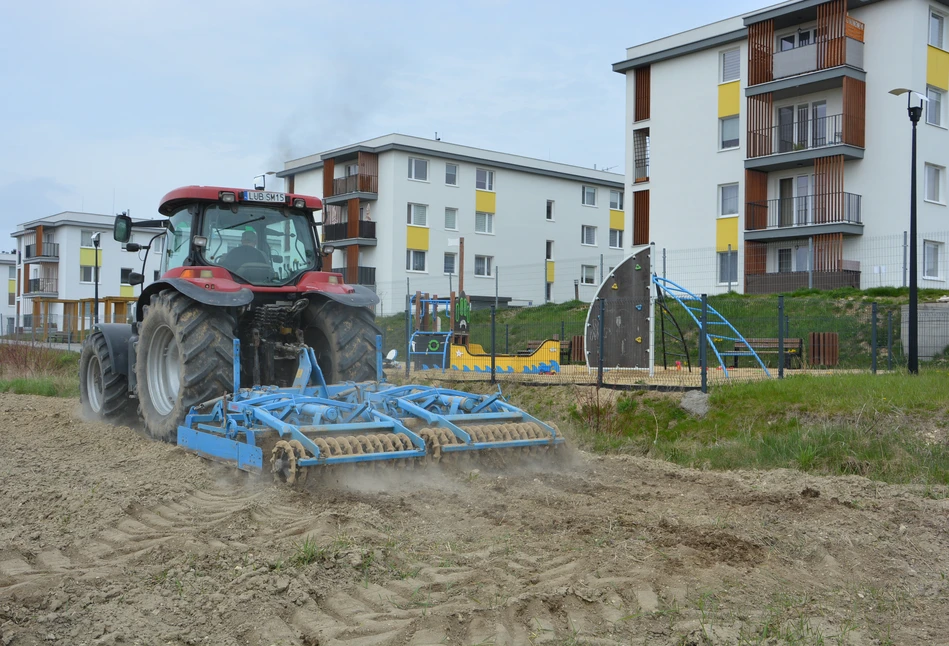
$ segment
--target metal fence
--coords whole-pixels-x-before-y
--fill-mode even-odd
[[[11,341],[19,341],[77,350],[94,325],[92,315],[76,316],[53,314],[43,316],[27,314],[16,317],[5,318],[0,339]],[[129,323],[128,317],[124,314],[117,316],[99,316],[98,323]]]

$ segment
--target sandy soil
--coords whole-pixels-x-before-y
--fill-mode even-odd
[[[208,462],[173,447],[148,440],[134,430],[81,421],[75,401],[0,394],[0,644],[225,644],[229,645],[404,644],[949,644],[949,504],[945,490],[881,485],[858,477],[827,479],[789,471],[726,473],[692,471],[645,459],[575,454],[568,464],[531,465],[502,473],[457,469],[367,470],[310,479],[308,492],[295,491]]]

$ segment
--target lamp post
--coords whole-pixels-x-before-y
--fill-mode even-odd
[[[93,328],[98,324],[98,298],[99,276],[99,255],[100,235],[99,231],[92,234],[92,240],[95,251],[94,282],[94,299],[93,322]]]
[[[889,92],[896,96],[907,95],[907,110],[912,126],[910,198],[909,265],[908,349],[908,370],[910,374],[918,374],[919,370],[918,361],[918,287],[917,264],[917,188],[916,173],[917,125],[921,117],[924,102],[928,101],[927,97],[906,88],[896,88]],[[920,99],[919,105],[912,105],[912,99],[914,95]]]

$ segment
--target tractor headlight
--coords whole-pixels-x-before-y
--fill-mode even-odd
[[[208,238],[203,236],[195,236],[193,239],[193,243],[195,247],[204,248],[208,245]]]
[[[222,191],[219,195],[219,199],[223,202],[228,203],[232,203],[236,201],[236,196],[234,192],[226,191]]]
[[[299,198],[294,198],[293,201],[293,207],[295,208],[302,209],[306,207],[306,203],[305,199]]]

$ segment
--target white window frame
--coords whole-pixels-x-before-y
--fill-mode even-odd
[[[427,213],[428,205],[415,203],[407,203],[407,225],[412,226],[428,228],[427,217]],[[415,207],[421,207],[425,210],[424,218],[424,222],[420,224],[417,221],[417,213]]]
[[[410,273],[428,273],[428,269],[427,260],[428,252],[423,250],[407,249],[406,262],[406,271]],[[414,266],[415,254],[422,254],[424,269],[420,270],[410,268]]]
[[[458,231],[458,209],[451,207],[445,207],[445,219],[444,223],[446,231]],[[449,227],[448,218],[448,214],[451,210],[454,214],[454,227]]]
[[[931,240],[923,240],[923,246],[922,269],[922,278],[929,280],[943,280],[941,269],[942,264],[941,257],[944,246],[942,242]],[[936,252],[936,275],[926,274],[928,265],[927,260],[930,248],[935,248]]]
[[[554,250],[555,240],[546,240],[545,247],[545,259],[548,261],[554,261]]]
[[[408,179],[413,181],[428,182],[429,170],[430,163],[429,160],[415,157],[408,157]],[[423,162],[425,166],[425,177],[423,178],[415,176],[417,170],[415,162]]]
[[[443,275],[457,275],[458,271],[458,253],[454,252],[445,252],[443,258]],[[452,266],[453,270],[450,272],[445,271],[445,261],[450,257],[452,257]]]
[[[581,246],[589,246],[593,247],[597,246],[597,227],[590,225],[581,225]],[[592,230],[593,234],[593,243],[586,242],[588,230]]]
[[[597,187],[594,186],[582,185],[581,202],[582,205],[592,207],[597,207]],[[587,192],[588,190],[592,191],[592,203],[587,202]]]
[[[946,168],[935,164],[926,163],[924,166],[924,201],[933,204],[946,205]],[[928,198],[931,186],[930,173],[930,169],[934,169],[937,173],[936,186],[937,194],[935,200]]]
[[[120,285],[132,285],[128,280],[127,276],[124,280],[122,277],[122,273],[127,272],[130,274],[135,271],[133,268],[126,268],[122,267],[124,268],[120,268]]]
[[[931,86],[927,86],[927,98],[930,100],[926,102],[926,123],[938,127],[945,129],[947,128],[945,114],[946,92],[942,89]],[[937,118],[939,122],[932,122],[931,117],[934,113]],[[932,109],[933,105],[938,106],[935,112]],[[938,95],[935,99],[933,95]]]
[[[614,210],[624,210],[624,191],[614,190],[611,189],[610,194],[610,208]],[[616,200],[613,198],[616,197]]]
[[[718,189],[718,217],[735,217],[739,215],[739,183],[729,183],[725,184],[719,185]],[[733,187],[735,190],[735,211],[732,213],[724,213],[725,203],[725,189]]]
[[[459,165],[454,163],[446,162],[445,175],[445,183],[447,186],[451,186],[458,187],[458,181]],[[450,167],[454,167],[454,182],[448,182],[449,177],[448,168]]]
[[[740,80],[741,61],[740,48],[728,49],[720,53],[719,78],[719,82],[723,84]],[[725,56],[732,53],[738,54],[738,66],[737,75],[733,78],[725,78]]]
[[[931,7],[929,19],[927,22],[927,41],[929,45],[941,49],[946,50],[946,29],[947,15],[933,9]],[[939,34],[941,41],[939,44],[932,42],[932,31],[931,24],[934,16],[940,18],[941,29],[941,33]]]
[[[495,214],[486,212],[476,212],[475,217],[475,233],[483,235],[495,235],[494,222]],[[478,219],[481,215],[485,216],[484,221],[486,226],[486,230],[478,230]]]
[[[482,168],[476,168],[476,190],[480,190],[494,192],[495,190],[495,171]],[[485,173],[485,179],[483,183],[478,178],[478,173]]]
[[[621,229],[614,229],[610,228],[609,231],[609,248],[614,249],[622,249],[623,241],[623,235],[624,231]],[[614,245],[614,233],[618,234],[615,237],[618,243]]]
[[[718,139],[718,149],[721,151],[726,151],[739,149],[741,144],[740,131],[740,123],[738,114],[733,116],[723,117],[719,118]],[[725,142],[723,134],[725,121],[735,120],[738,125],[738,136],[736,139],[736,144],[733,146],[724,146]]]
[[[494,276],[493,271],[494,264],[493,263],[494,256],[479,255],[475,255],[474,262],[474,276],[479,277],[491,278]],[[487,269],[487,273],[478,273],[479,271],[478,264],[480,259],[482,262],[482,270],[486,264]]]
[[[93,284],[95,279],[95,266],[81,265],[80,268],[80,283],[85,284]],[[90,276],[89,280],[83,280],[83,272],[85,269],[89,269]]]
[[[80,248],[95,248],[94,244],[92,243],[91,238],[96,232],[93,230],[84,230],[80,229]],[[84,234],[88,233],[90,237],[90,241],[88,245],[84,244],[83,243]]]
[[[551,222],[555,221],[555,200],[546,200],[547,206],[546,205],[545,215],[546,221]]]
[[[580,278],[580,285],[596,285],[596,265],[581,265]],[[587,280],[587,274],[589,274],[589,280]]]
[[[717,252],[717,259],[718,285],[737,285],[738,271],[738,251],[734,249],[730,251],[721,251]],[[722,273],[721,268],[722,256],[730,254],[733,256],[734,260],[735,280],[730,281],[726,280],[722,280]]]

